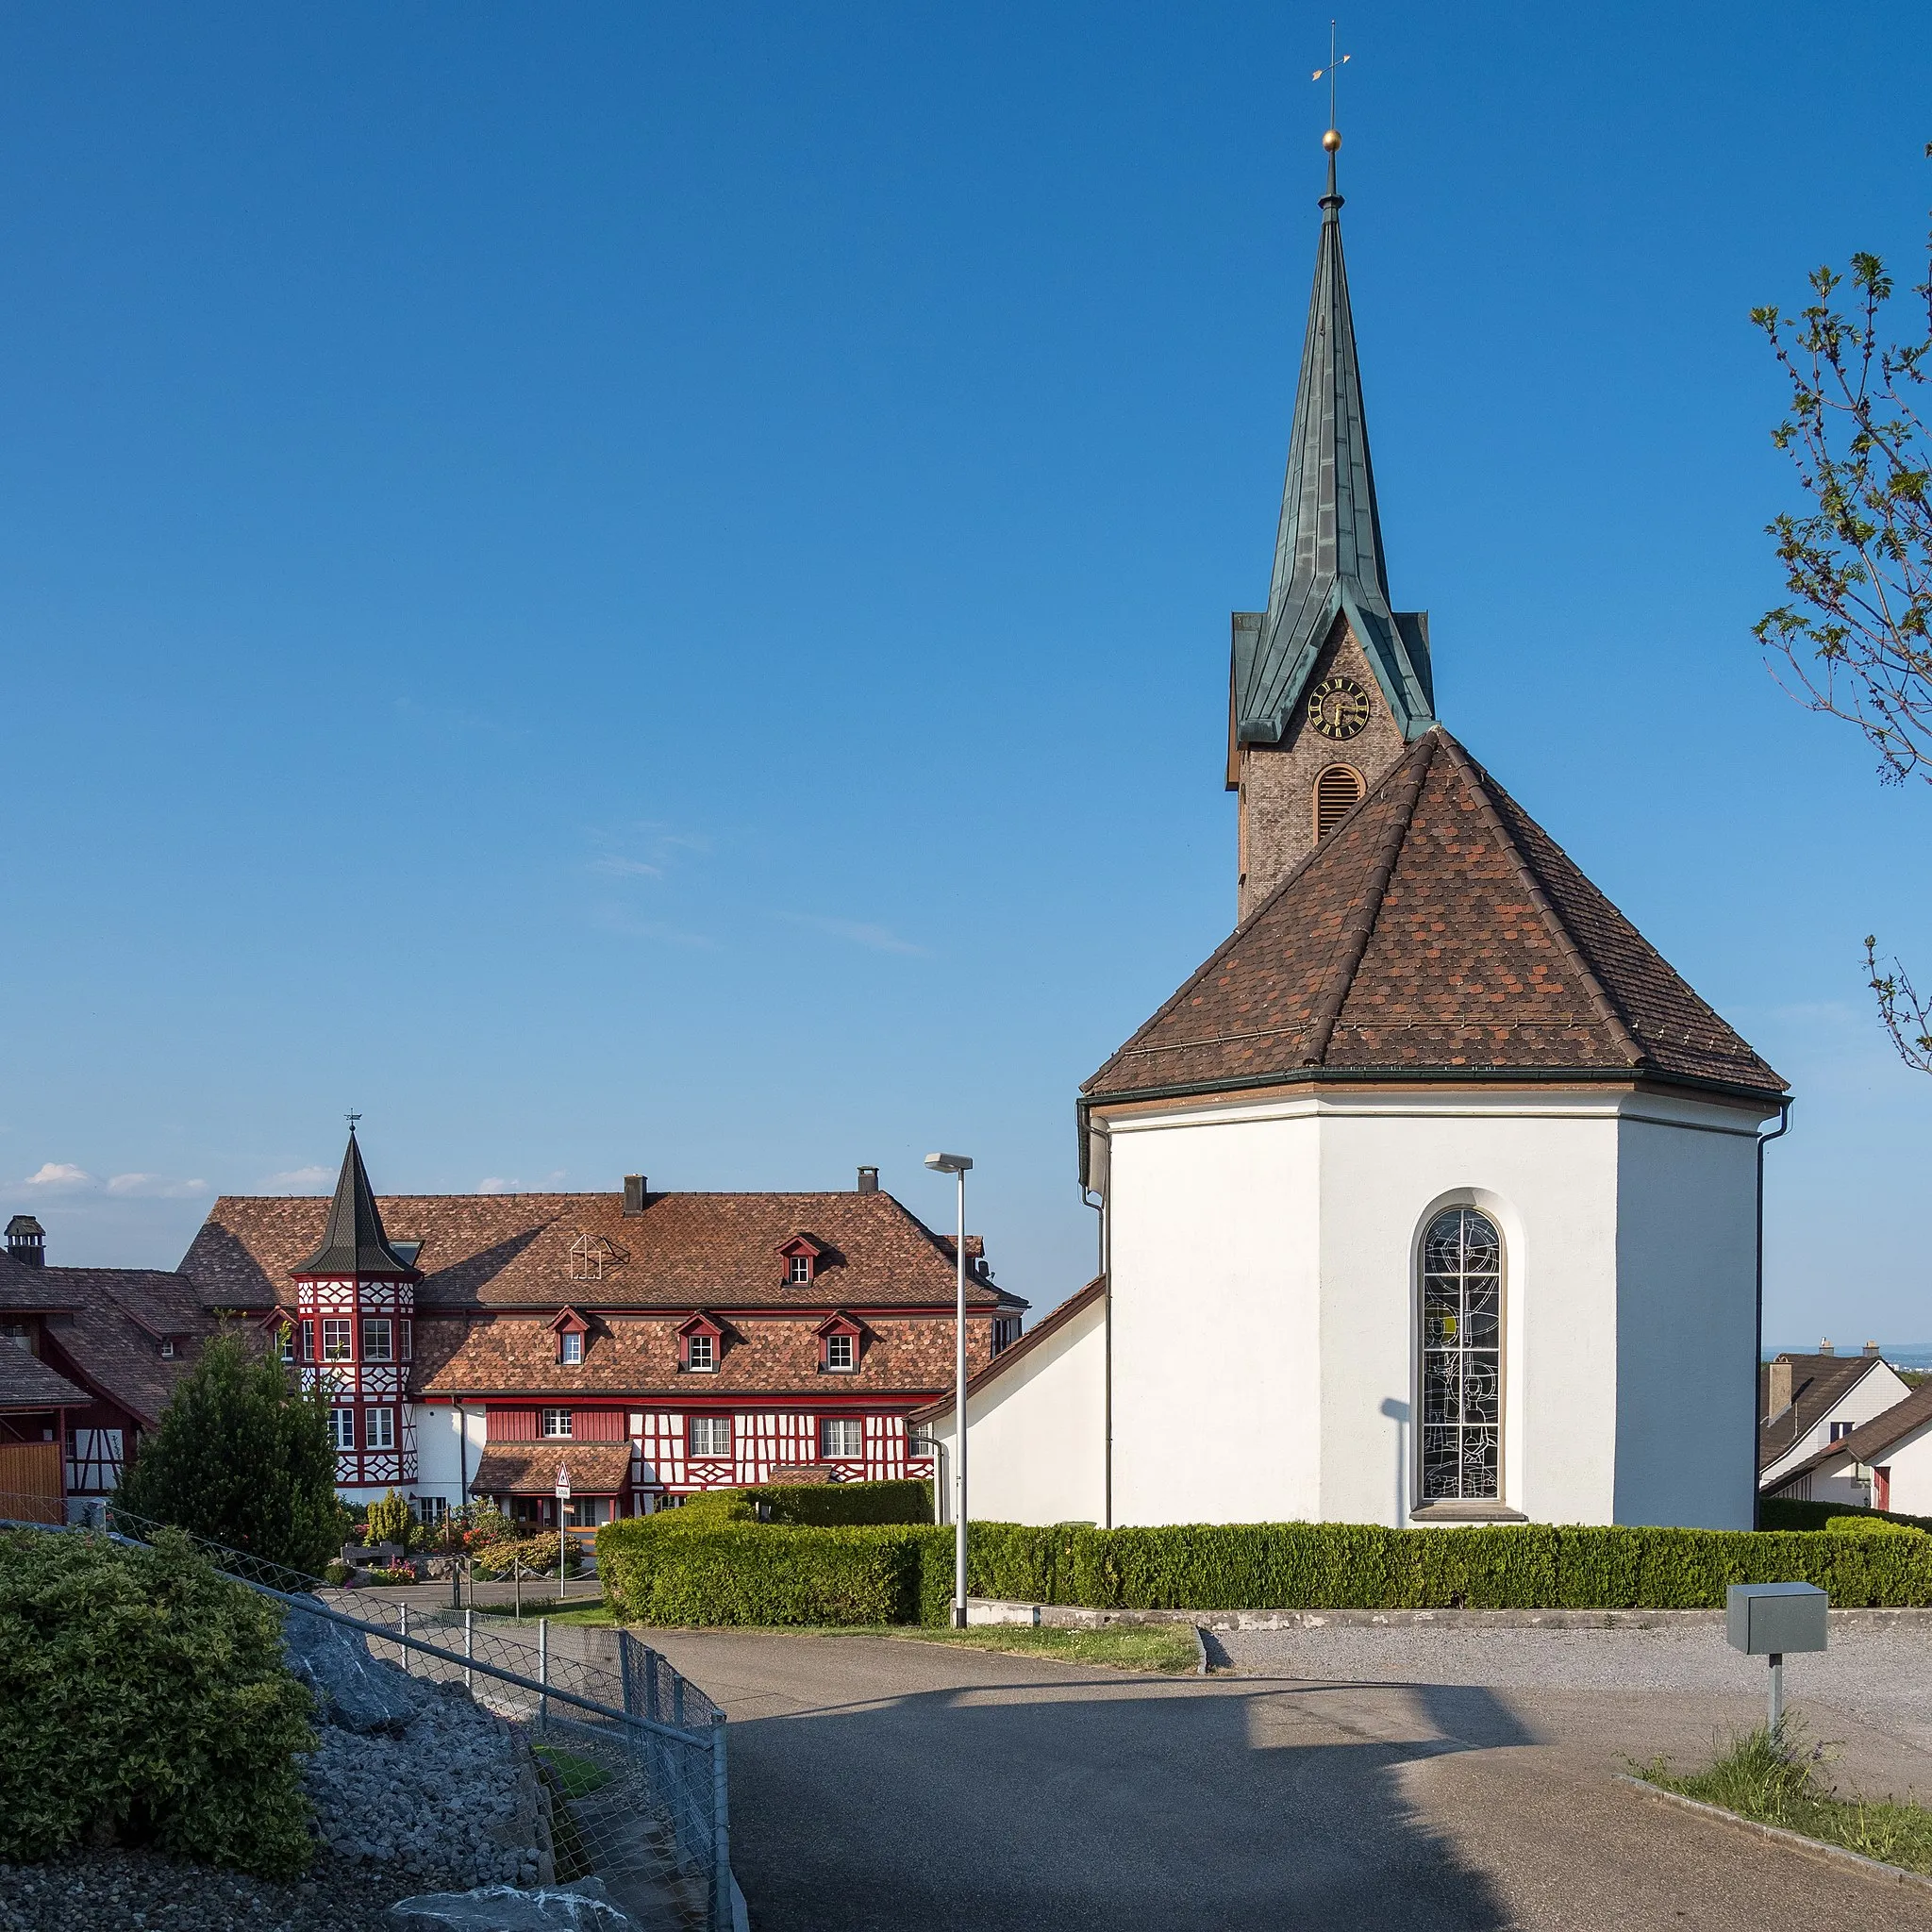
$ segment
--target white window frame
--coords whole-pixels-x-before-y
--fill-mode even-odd
[[[282,1326],[278,1339],[279,1358],[284,1365],[291,1365],[295,1362],[297,1347],[296,1324],[285,1323]]]
[[[321,1319],[323,1357],[324,1362],[346,1362],[354,1359],[354,1320],[349,1317],[325,1317]]]
[[[569,1407],[545,1407],[540,1410],[540,1434],[542,1441],[574,1440],[574,1413]]]
[[[566,1365],[580,1365],[583,1359],[583,1349],[584,1336],[580,1331],[567,1330],[559,1334],[559,1361]]]
[[[367,1362],[387,1364],[393,1360],[394,1328],[390,1318],[385,1316],[364,1316],[361,1320],[362,1359]]]
[[[688,1338],[687,1366],[692,1373],[714,1373],[717,1367],[716,1339],[708,1333],[695,1333]],[[698,1357],[701,1349],[705,1358],[701,1361]]]
[[[852,1373],[857,1369],[857,1338],[848,1332],[835,1331],[825,1336],[825,1366],[829,1373]]]
[[[400,1332],[401,1345],[400,1359],[406,1362],[411,1361],[413,1357],[413,1321],[408,1317],[402,1317],[400,1321]]]
[[[735,1436],[733,1418],[728,1415],[694,1415],[688,1418],[688,1454],[691,1459],[730,1458],[734,1453]],[[723,1430],[723,1446],[699,1446],[699,1433],[702,1429],[708,1438],[715,1431]]]
[[[353,1453],[355,1449],[355,1409],[351,1407],[335,1407],[330,1409],[331,1442],[338,1453]]]
[[[366,1411],[366,1434],[365,1448],[372,1450],[392,1450],[395,1446],[394,1409],[389,1407],[375,1407]]]
[[[861,1459],[864,1454],[864,1425],[862,1418],[844,1416],[822,1418],[820,1425],[821,1458],[827,1460]],[[834,1438],[841,1441],[850,1441],[857,1446],[833,1448]]]
[[[803,1255],[791,1257],[787,1281],[791,1285],[807,1285],[813,1279],[813,1269],[811,1257]]]

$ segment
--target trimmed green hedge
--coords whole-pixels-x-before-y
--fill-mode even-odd
[[[1769,1497],[1761,1499],[1759,1522],[1764,1530],[1820,1531],[1854,1517],[1932,1531],[1932,1518],[1873,1510],[1852,1510],[1847,1505]]]
[[[770,1484],[737,1491],[754,1505],[767,1505],[772,1524],[824,1526],[870,1524],[931,1525],[934,1514],[931,1486],[924,1478],[836,1484]]]
[[[1932,1538],[1634,1527],[1489,1526],[1402,1530],[1354,1524],[1183,1525],[1115,1530],[974,1524],[968,1583],[973,1595],[1109,1608],[1680,1608],[1722,1607],[1730,1582],[1807,1580],[1828,1591],[1835,1604],[1855,1607],[1932,1606]],[[612,1608],[636,1621],[664,1624],[943,1623],[952,1588],[953,1533],[933,1526],[809,1528],[696,1520],[667,1535],[668,1518],[615,1524],[599,1533],[599,1573]]]

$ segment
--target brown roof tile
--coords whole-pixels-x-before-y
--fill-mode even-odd
[[[1406,1074],[1679,1079],[1776,1097],[1785,1083],[1688,985],[1521,808],[1441,725],[1432,727],[1207,962],[1084,1087],[1089,1099],[1206,1091],[1335,1073],[1388,1077]]]
[[[553,1441],[528,1445],[490,1445],[484,1450],[470,1488],[473,1494],[554,1494],[558,1465],[568,1466],[574,1494],[611,1493],[628,1485],[631,1457],[629,1444],[595,1444]]]
[[[1778,1413],[1760,1420],[1758,1462],[1760,1470],[1769,1467],[1809,1433],[1828,1409],[1851,1393],[1857,1385],[1882,1361],[1878,1357],[1787,1353],[1775,1358],[1791,1366],[1791,1402]],[[1769,1365],[1759,1364],[1758,1405],[1761,1418],[1769,1401]]]
[[[46,1268],[41,1272],[63,1308],[72,1309],[72,1320],[51,1319],[43,1332],[46,1341],[88,1384],[152,1427],[180,1378],[198,1357],[202,1342],[219,1326],[183,1275],[162,1271],[107,1268]],[[172,1337],[176,1350],[172,1357],[160,1357],[159,1342]]]
[[[380,1216],[393,1241],[420,1240],[418,1307],[856,1307],[950,1304],[955,1291],[952,1243],[925,1227],[889,1193],[664,1193],[649,1196],[643,1214],[625,1217],[622,1193],[380,1197]],[[211,1307],[265,1307],[292,1298],[289,1275],[319,1241],[330,1204],[320,1197],[223,1197],[215,1204],[181,1265]],[[788,1285],[777,1248],[807,1230],[826,1251],[815,1282]],[[572,1248],[581,1235],[604,1245],[602,1279],[574,1278]],[[985,1280],[969,1280],[969,1299],[982,1307],[1026,1305]]]
[[[89,1394],[55,1372],[25,1348],[0,1343],[0,1410],[28,1410],[87,1406]]]

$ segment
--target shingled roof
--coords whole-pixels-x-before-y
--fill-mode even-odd
[[[1086,1102],[1175,1095],[1322,1077],[1506,1076],[1665,1080],[1776,1101],[1786,1084],[1699,996],[1440,724],[1425,733],[1183,987],[1083,1087]]]
[[[625,1215],[622,1192],[614,1192],[381,1197],[379,1214],[397,1241],[419,1241],[417,1307],[426,1312],[441,1307],[799,1307],[950,1305],[955,1291],[952,1242],[929,1231],[888,1192],[650,1194],[641,1214]],[[319,1197],[223,1197],[216,1202],[181,1264],[211,1307],[266,1308],[291,1298],[291,1273],[316,1245],[331,1205]],[[824,1251],[813,1283],[791,1286],[777,1249],[807,1229]],[[1024,1308],[1024,1301],[969,1273],[968,1294],[974,1306]],[[572,1250],[587,1236],[585,1256]]]
[[[0,1344],[0,1410],[30,1411],[88,1405],[89,1395],[25,1350],[9,1344]]]

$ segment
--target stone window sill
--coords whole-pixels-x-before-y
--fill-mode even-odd
[[[1495,1502],[1446,1500],[1420,1505],[1409,1510],[1410,1522],[1415,1523],[1524,1524],[1530,1520],[1524,1513]]]

